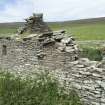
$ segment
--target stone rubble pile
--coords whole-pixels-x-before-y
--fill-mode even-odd
[[[50,32],[39,35],[39,41],[43,43],[43,45],[48,45],[46,44],[53,43],[54,44],[55,42],[57,49],[58,49],[62,52],[75,53],[73,54],[78,53],[79,50],[77,44],[75,43],[75,39],[69,35],[67,36],[68,35],[64,35],[67,33],[63,30],[59,30],[61,31]]]

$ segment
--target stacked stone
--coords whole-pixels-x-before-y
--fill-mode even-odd
[[[56,41],[59,47],[57,48],[61,51],[64,51],[70,53],[75,53],[73,54],[78,53],[79,50],[77,44],[76,46],[75,40],[72,36],[68,35],[66,35],[64,30],[60,30],[62,31],[55,32],[53,35],[54,40]]]
[[[24,27],[20,27],[18,30],[18,34],[22,34],[26,33],[30,34],[35,33],[39,33],[50,32],[51,30],[50,29],[44,21],[43,23],[43,14],[33,14],[33,16],[28,17],[30,18],[25,19],[26,22]]]
[[[75,43],[75,39],[69,35],[70,36],[66,35],[66,34],[64,30],[60,30],[60,31],[51,32],[40,34],[38,37],[38,39],[39,43],[40,41],[39,46],[43,46],[41,47],[43,50],[43,47],[48,46],[50,43],[50,46],[55,46],[56,52],[54,52],[55,54],[60,53],[58,54],[63,54],[63,55],[62,59],[64,56],[66,60],[66,56],[70,56],[68,57],[72,59],[69,61],[74,61],[78,59],[79,57],[78,53],[79,55],[79,50],[77,44]],[[46,51],[47,55],[48,55],[48,54]],[[65,62],[64,60],[63,64]]]
[[[66,65],[68,69],[65,69],[65,71],[60,70],[54,71],[54,75],[57,77],[61,84],[65,84],[65,86],[63,87],[67,88],[67,90],[72,88],[76,90],[79,95],[81,99],[84,103],[86,105],[105,105],[105,69],[103,68],[98,68],[99,64],[99,62],[95,61],[91,61],[86,58],[80,58],[79,60],[75,61],[69,63],[69,65]]]

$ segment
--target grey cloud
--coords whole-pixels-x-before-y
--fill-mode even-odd
[[[33,13],[31,12],[44,13],[44,17],[45,21],[60,21],[73,20],[86,18],[103,17],[105,16],[105,0],[17,0],[17,4],[16,5],[12,5],[6,6],[5,11],[2,12],[0,18],[0,22],[9,21],[22,21],[23,18],[28,16],[32,14]]]

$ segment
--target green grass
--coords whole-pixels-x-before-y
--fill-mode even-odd
[[[69,91],[70,92],[65,92],[65,89],[60,87],[59,86],[58,82],[54,79],[53,79],[46,74],[44,75],[36,75],[38,76],[34,79],[28,79],[30,78],[25,79],[21,79],[20,77],[16,77],[13,75],[9,73],[1,73],[0,76],[0,105],[82,105],[78,96],[74,89]]]
[[[74,24],[76,25],[72,24],[74,25],[68,24],[63,24],[65,25],[61,24],[57,24],[59,25],[55,24],[54,26],[54,24],[50,27],[54,30],[57,30],[62,29],[66,30],[68,34],[72,34],[77,40],[105,40],[105,24],[96,23],[94,24],[81,24],[83,25],[79,24],[81,25],[76,24],[78,25]]]
[[[13,28],[6,28],[2,27],[4,28],[0,28],[0,33],[2,34],[4,34],[13,33],[11,34],[16,33],[16,28],[15,27]]]
[[[101,18],[97,19],[83,20],[74,21],[62,22],[60,22],[48,23],[51,28],[51,29],[55,30],[59,30],[63,29],[67,31],[68,35],[69,34],[73,33],[71,34],[78,40],[105,40],[105,18]],[[9,32],[9,35],[12,34],[16,33],[16,31],[19,26],[23,26],[23,23],[6,23],[4,24],[0,24],[0,36],[6,36],[7,34],[7,37]]]
[[[4,27],[0,28],[0,37],[4,37],[13,36],[11,35],[16,34],[17,27],[16,29],[16,27],[12,28],[8,27]]]
[[[102,51],[99,49],[87,47],[83,47],[85,48],[82,48],[82,52],[80,54],[81,57],[85,57],[91,59],[89,60],[97,61],[101,61],[103,57]]]
[[[79,40],[105,40],[105,25],[101,24],[94,24],[96,25],[92,24],[94,25],[87,25],[76,27],[71,27],[71,29],[69,28],[68,27],[67,31],[73,33],[74,36]]]

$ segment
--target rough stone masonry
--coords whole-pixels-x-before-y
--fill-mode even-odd
[[[90,61],[86,58],[79,58],[79,50],[74,38],[70,35],[66,35],[66,32],[62,30],[54,32],[49,28],[45,22],[43,22],[43,15],[41,14],[33,14],[33,16],[32,16],[27,19],[26,18],[26,23],[24,27],[20,28],[19,27],[18,33],[19,34],[14,37],[0,37],[0,65],[1,69],[10,71],[22,74],[29,74],[33,73],[33,70],[38,67],[43,67],[51,73],[53,73],[56,78],[58,78],[59,81],[64,84],[67,89],[71,88],[75,88],[79,95],[82,101],[87,105],[105,105],[105,63],[103,60],[102,62]]]

